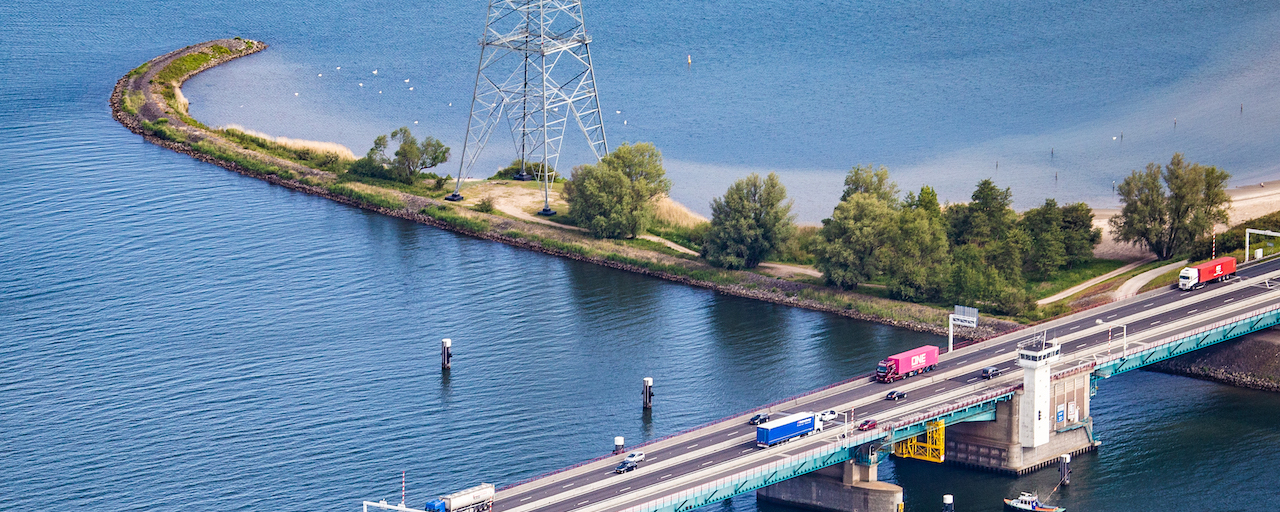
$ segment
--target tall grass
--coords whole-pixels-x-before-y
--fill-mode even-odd
[[[474,232],[484,232],[490,230],[490,225],[486,220],[474,218],[459,213],[452,208],[444,205],[436,205],[432,207],[423,208],[418,212],[420,213],[460,228]]]
[[[169,125],[169,119],[162,117],[153,122],[149,122],[144,120],[140,123],[143,129],[164,140],[176,142],[185,142],[187,137],[178,130]]]
[[[707,223],[708,219],[696,213],[667,196],[663,195],[656,199],[654,203],[654,220],[659,223],[672,227],[691,228],[703,223]]]
[[[350,150],[338,144],[307,141],[299,141],[307,144],[286,145],[273,139],[265,138],[261,134],[244,132],[240,127],[229,127],[216,131],[228,140],[248,150],[270,155],[309,167],[335,173],[340,173],[346,170],[354,159],[344,157],[337,148],[349,155]],[[332,150],[323,152],[319,149]]]
[[[296,174],[286,169],[262,162],[256,159],[219,146],[209,141],[201,141],[191,145],[193,149],[215,158],[235,163],[255,174],[270,175],[275,175],[285,179],[296,179]]]
[[[340,183],[329,187],[329,191],[333,193],[354,199],[358,201],[390,209],[401,209],[405,207],[405,203],[401,201],[390,193],[386,191],[379,190],[362,184],[354,183]]]
[[[288,149],[318,153],[332,153],[346,159],[354,160],[358,157],[344,145],[332,142],[315,141],[282,137],[276,137],[235,124],[230,124],[223,127],[223,130],[235,130],[245,135],[272,142]]]

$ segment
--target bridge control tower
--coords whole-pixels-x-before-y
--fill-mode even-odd
[[[1053,392],[1051,385],[1051,365],[1060,359],[1060,346],[1047,340],[1045,334],[1041,335],[1019,346],[1017,364],[1024,369],[1023,393],[1020,402],[1019,441],[1024,448],[1032,448],[1041,446],[1049,442],[1054,419],[1051,404]]]

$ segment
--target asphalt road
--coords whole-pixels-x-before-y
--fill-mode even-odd
[[[823,394],[772,410],[775,418],[792,412],[833,410],[848,411],[858,401],[852,425],[871,417],[883,422],[912,415],[939,404],[933,397],[968,386],[1005,387],[1023,379],[1016,365],[1016,345],[1045,330],[1050,340],[1060,340],[1062,356],[1054,371],[1069,367],[1102,351],[1110,343],[1110,350],[1121,351],[1121,325],[1125,325],[1129,338],[1174,322],[1196,317],[1195,324],[1178,330],[1184,331],[1213,323],[1264,305],[1280,302],[1280,283],[1269,289],[1255,277],[1280,270],[1280,259],[1240,270],[1238,279],[1192,291],[1168,290],[1145,294],[1133,300],[1082,312],[1041,327],[1025,329],[973,347],[957,350],[954,356],[944,355],[934,371],[926,375],[946,378],[923,387],[924,377],[919,376],[890,384],[873,383],[869,380],[847,384],[831,395]],[[539,479],[500,493],[494,504],[494,512],[511,511],[566,512],[623,496],[631,498],[610,507],[622,508],[670,494],[674,490],[651,488],[665,481],[694,473],[702,473],[688,488],[738,472],[752,465],[767,463],[826,442],[844,427],[842,421],[827,422],[824,433],[770,448],[778,457],[751,457],[761,451],[755,444],[755,427],[746,424],[746,414],[645,448],[646,459],[636,471],[617,475],[612,470],[623,456],[612,457],[554,477]],[[994,365],[1003,370],[1001,377],[983,382],[980,362],[1006,355]],[[1110,342],[1106,330],[1079,337],[1074,334],[1098,327],[1098,320],[1116,325]],[[899,401],[876,400],[892,389],[907,389],[907,398]],[[1265,304],[1231,307],[1271,293]],[[983,393],[979,390],[940,403],[953,403]],[[751,458],[751,463],[731,463],[740,458]],[[525,507],[550,498],[554,499],[534,507]],[[662,464],[678,457],[679,463]]]

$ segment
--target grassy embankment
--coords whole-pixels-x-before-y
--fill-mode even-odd
[[[1242,242],[1246,229],[1250,228],[1255,229],[1274,230],[1275,226],[1280,225],[1280,211],[1257,218],[1243,222],[1232,227],[1225,232],[1218,235],[1228,250],[1216,253],[1216,257],[1233,256],[1241,263],[1244,259],[1245,251]],[[1176,285],[1181,267],[1162,274],[1141,288],[1140,293],[1157,289],[1170,287]],[[1264,258],[1271,257],[1280,251],[1274,244],[1280,243],[1273,237],[1253,237],[1251,250],[1255,251],[1260,248],[1264,250]],[[1214,255],[1206,255],[1203,247],[1193,247],[1190,255],[1175,257],[1175,261],[1182,258],[1192,259],[1190,264],[1194,265],[1213,259]],[[1254,255],[1250,254],[1251,261]]]

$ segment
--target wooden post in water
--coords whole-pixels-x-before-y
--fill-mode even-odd
[[[1070,462],[1071,458],[1070,454],[1062,454],[1060,460],[1059,472],[1060,474],[1060,481],[1061,485],[1070,485]]]
[[[654,393],[653,392],[653,378],[649,377],[645,377],[643,380],[642,395],[642,403],[644,409],[652,409]]]
[[[451,339],[445,338],[447,339],[442,339],[441,346],[441,362],[443,371],[451,369]]]

